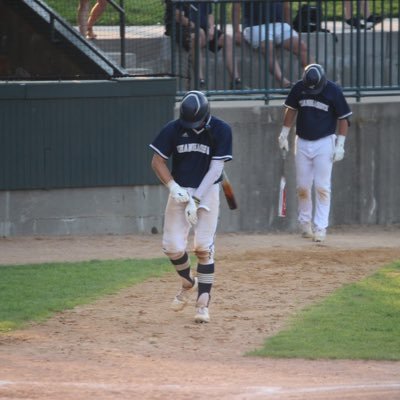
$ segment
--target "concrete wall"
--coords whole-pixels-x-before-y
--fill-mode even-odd
[[[333,176],[333,195],[330,221],[332,225],[353,224],[388,224],[400,222],[400,186],[396,177],[400,162],[397,156],[397,151],[400,147],[400,138],[397,132],[399,102],[390,102],[368,100],[358,104],[350,101],[354,114],[347,141],[345,159],[334,165]],[[248,106],[233,110],[228,107],[221,107],[215,113],[232,123],[235,134],[235,159],[227,168],[238,194],[239,212],[230,220],[226,217],[222,225],[223,229],[228,231],[241,230],[249,231],[292,230],[296,229],[296,205],[294,159],[294,134],[291,135],[291,151],[286,168],[288,183],[288,219],[277,218],[278,192],[281,164],[277,142],[277,136],[280,130],[283,113],[281,106]]]
[[[0,192],[0,236],[26,235],[116,234],[161,232],[164,208],[168,192],[163,186],[146,186],[28,191],[10,191]],[[280,130],[283,110],[280,104],[265,105],[260,102],[212,102],[213,114],[226,120],[232,125],[234,133],[234,160],[227,164],[226,169],[235,188],[239,209],[234,211],[229,210],[222,196],[219,232],[250,231],[294,231],[296,227],[296,203],[293,153],[291,151],[286,167],[288,186],[288,214],[286,219],[277,218],[278,196],[281,162],[276,138]],[[385,224],[400,223],[400,188],[398,174],[400,170],[400,159],[397,154],[400,147],[398,99],[391,98],[387,99],[380,98],[351,104],[354,114],[346,147],[345,159],[334,166],[331,217],[331,225],[362,224]]]

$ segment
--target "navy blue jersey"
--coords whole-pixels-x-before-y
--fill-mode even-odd
[[[301,79],[294,86],[289,93],[284,104],[288,108],[293,109],[298,111],[296,123],[296,134],[300,137],[306,140],[316,140],[330,135],[336,133],[337,120],[349,117],[352,113],[340,87],[331,81],[327,81],[327,84],[321,93],[315,95],[307,94],[305,90],[305,85]]]
[[[232,132],[230,126],[225,122],[211,115],[208,132],[204,130],[199,134],[192,130],[183,128],[178,119],[170,122],[165,126],[150,145],[155,152],[165,159],[172,157],[172,168],[171,173],[175,181],[183,187],[198,188],[209,168],[210,163],[212,159],[228,161],[232,159]]]
[[[278,2],[270,2],[257,1],[253,2],[247,2],[242,4],[243,12],[243,28],[250,26],[255,26],[262,25],[268,23],[284,22],[283,7],[282,3]]]

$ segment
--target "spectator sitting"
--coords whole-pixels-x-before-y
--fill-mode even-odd
[[[165,0],[165,13],[164,17],[165,29],[165,35],[169,36],[173,36],[173,26],[175,23],[175,39],[177,44],[181,45],[186,51],[190,52],[192,47],[192,43],[194,39],[194,23],[190,21],[189,14],[190,16],[190,6],[188,3],[176,4],[175,15],[173,17],[173,4],[171,0]]]
[[[233,59],[233,40],[231,36],[216,28],[211,3],[200,3],[193,4],[184,4],[176,6],[175,19],[176,29],[175,27],[176,42],[182,45],[186,50],[191,52],[192,58],[195,59],[195,53],[196,27],[197,21],[200,21],[198,34],[200,51],[205,48],[215,53],[225,46],[226,66],[231,78],[230,89],[241,89],[241,80],[239,76],[237,64]],[[172,36],[172,19],[173,6],[171,0],[166,0],[166,11],[165,15],[166,35]],[[206,86],[203,67],[203,59],[200,52],[198,84],[200,89],[204,89]]]
[[[290,11],[288,2],[268,2],[257,1],[253,2],[242,2],[243,21],[242,19],[242,34],[239,29],[240,13],[240,3],[234,4],[233,22],[234,32],[236,43],[241,44],[242,37],[255,49],[261,48],[264,54],[267,49],[266,42],[268,39],[269,63],[269,69],[279,84],[284,88],[288,88],[292,86],[292,82],[284,76],[274,52],[274,45],[282,45],[284,49],[291,51],[298,57],[303,68],[310,63],[314,62],[313,58],[308,56],[308,52],[306,44],[302,41],[297,33],[292,29],[290,21]]]

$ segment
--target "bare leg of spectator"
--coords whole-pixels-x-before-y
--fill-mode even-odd
[[[371,13],[369,7],[369,1],[361,1],[361,2],[360,6],[365,19],[371,15]]]
[[[237,60],[236,59],[234,63],[233,56],[233,41],[231,36],[229,35],[221,35],[218,41],[218,45],[222,47],[224,46],[225,55],[226,59],[226,66],[229,73],[232,81],[236,81],[240,79]]]
[[[345,20],[350,19],[353,15],[353,8],[352,1],[344,1],[344,8]],[[370,14],[369,3],[368,1],[364,1],[360,0],[360,12],[365,16],[369,16]],[[355,8],[357,11],[358,6]]]
[[[300,62],[303,69],[307,65],[315,62],[314,58],[312,56],[308,57],[307,51],[307,47],[304,42],[299,39],[301,38],[293,38],[293,40],[289,39],[283,42],[283,47],[287,50],[292,52],[298,57],[299,61]]]
[[[88,0],[80,0],[79,3],[77,17],[77,22],[80,33],[84,36],[86,35],[87,29],[87,22],[89,14],[90,1]]]
[[[198,78],[198,82],[200,89],[203,89],[205,86],[204,72],[203,61],[203,50],[206,46],[206,35],[204,30],[200,29],[198,34],[199,36],[199,47],[198,52],[199,50],[198,59],[197,59],[196,55],[196,34],[192,34],[192,58],[194,63],[198,62],[198,77],[194,78]]]
[[[353,6],[352,1],[344,1],[344,14],[347,25],[353,26],[357,28],[364,28],[371,29],[375,24],[380,22],[383,20],[382,17],[371,15],[371,13],[369,5],[369,1],[360,0],[359,2],[360,4],[355,7]],[[353,16],[356,11],[357,15]],[[363,14],[363,20],[361,17]],[[359,12],[361,15],[358,15]]]
[[[274,52],[274,45],[273,41],[269,41],[268,43],[269,47],[268,52],[269,50],[269,69],[270,73],[274,76],[275,80],[283,87],[288,87],[292,84],[291,83],[288,79],[284,77],[280,66],[276,57],[276,55]],[[263,52],[265,53],[266,49],[266,43],[264,40],[261,47]]]
[[[98,0],[92,9],[90,13],[89,18],[87,24],[87,31],[86,35],[88,39],[94,39],[98,36],[93,32],[93,26],[103,13],[107,5],[107,0]]]

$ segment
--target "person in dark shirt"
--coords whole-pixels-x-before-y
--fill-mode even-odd
[[[171,36],[173,35],[172,25],[175,21],[175,28],[176,42],[182,45],[186,51],[191,51],[193,60],[195,59],[195,41],[197,36],[199,40],[200,56],[198,68],[199,74],[198,78],[199,80],[198,85],[200,89],[206,89],[206,83],[204,71],[204,61],[202,55],[203,48],[215,53],[224,48],[225,53],[226,67],[230,76],[230,89],[241,89],[241,81],[239,73],[238,64],[234,59],[233,54],[233,41],[232,36],[216,28],[216,26],[211,4],[199,2],[175,4],[175,20],[173,17],[173,6],[171,0],[166,0],[165,24],[166,28],[166,35]],[[198,30],[198,36],[195,35]]]
[[[192,42],[194,39],[194,23],[189,19],[190,13],[190,5],[187,3],[175,4],[175,16],[174,13],[174,8],[173,4],[171,0],[165,0],[165,12],[164,16],[165,32],[166,36],[171,36],[175,33],[175,39],[177,44],[181,45],[186,51],[190,52],[192,47]]]
[[[304,238],[313,238],[317,243],[325,240],[329,220],[331,193],[331,175],[334,162],[342,160],[344,156],[344,146],[349,124],[348,119],[352,113],[341,89],[338,85],[326,78],[323,67],[319,64],[309,64],[304,70],[303,79],[298,81],[290,91],[284,103],[285,111],[282,129],[278,139],[280,150],[289,151],[288,137],[290,130],[296,118],[296,143],[295,158],[298,204],[298,220]],[[314,218],[312,218],[313,206],[312,186],[314,186],[315,198],[315,207]]]
[[[306,44],[291,27],[289,2],[256,1],[254,2],[244,2],[235,4],[233,10],[233,26],[235,39],[237,44],[241,44],[242,38],[255,49],[261,48],[263,52],[269,51],[269,68],[276,80],[282,87],[287,88],[291,87],[292,82],[284,76],[274,51],[274,46],[282,45],[284,49],[291,51],[298,57],[303,68],[308,64],[314,62],[314,58],[308,56],[308,52]],[[242,33],[239,28],[240,22],[242,23]]]
[[[201,91],[190,91],[183,98],[180,107],[180,117],[168,123],[163,127],[150,146],[154,153],[151,165],[159,180],[168,188],[170,193],[165,211],[164,229],[162,243],[163,251],[174,266],[182,282],[182,286],[173,300],[171,306],[174,311],[181,311],[198,285],[195,322],[210,322],[209,312],[210,294],[214,279],[214,244],[219,214],[219,194],[224,164],[232,159],[232,131],[230,126],[222,120],[211,115],[208,100]],[[188,237],[191,227],[194,231],[194,253],[197,258],[197,277],[192,275],[187,249]],[[173,159],[171,168],[166,164],[169,158]]]

